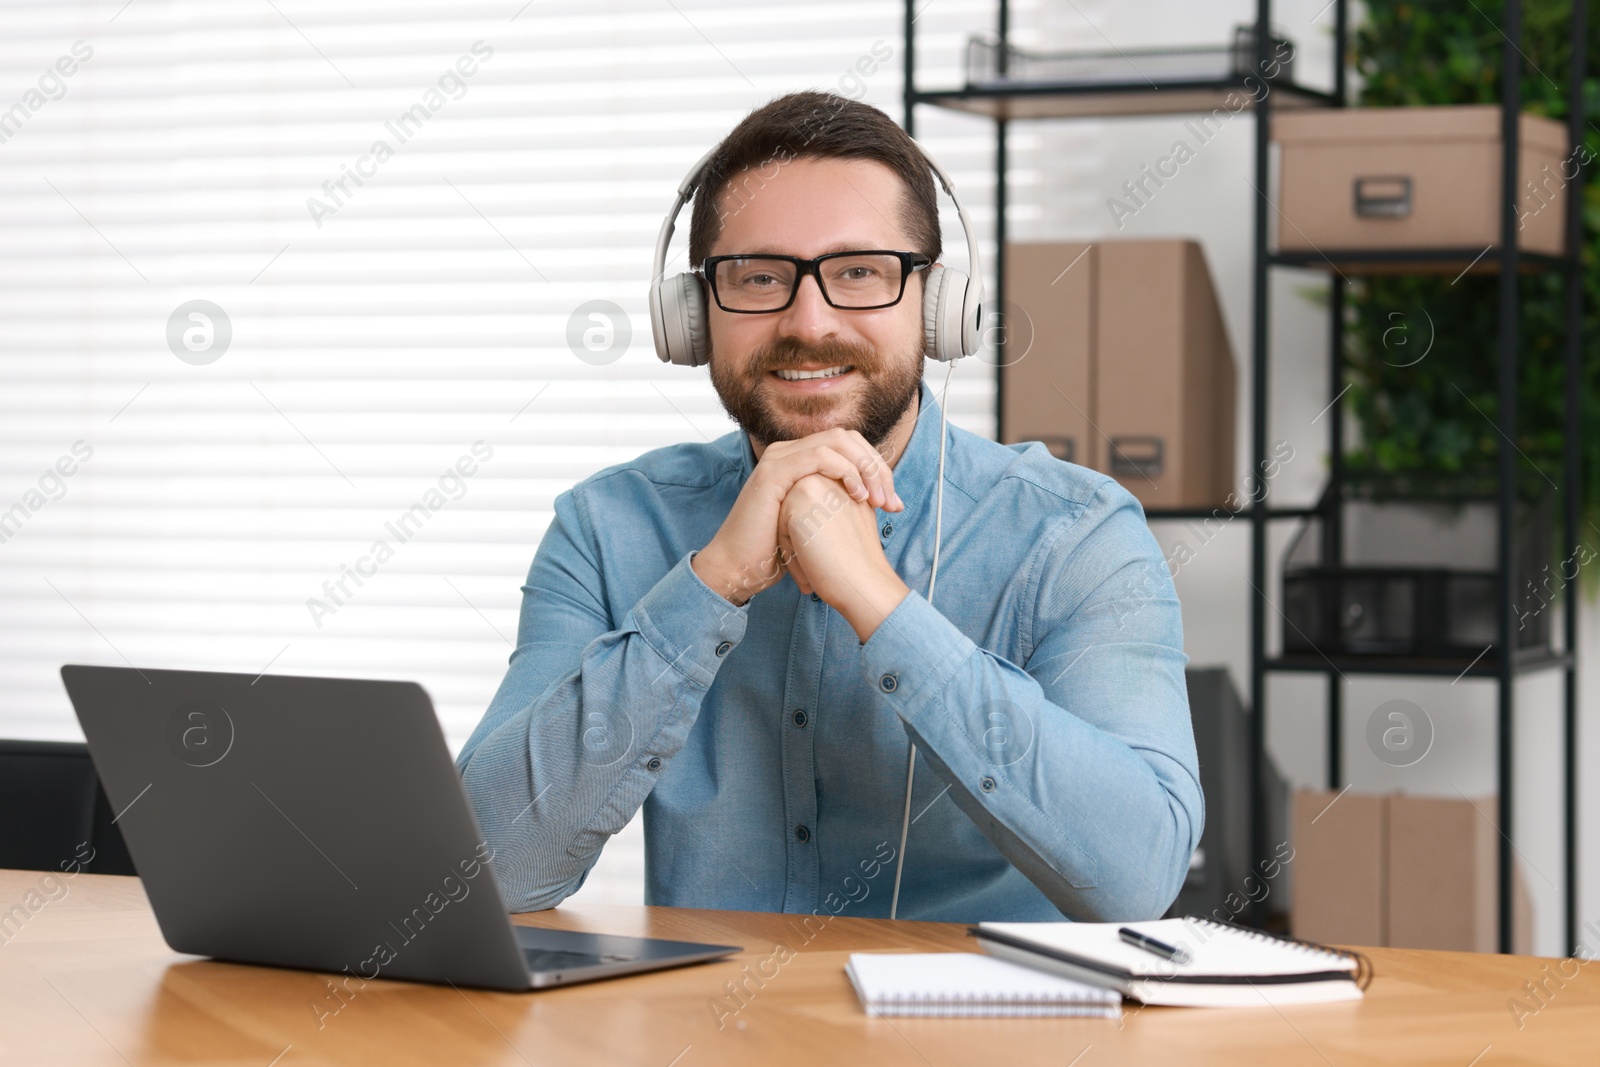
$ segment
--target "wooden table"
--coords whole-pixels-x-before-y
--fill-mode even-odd
[[[323,974],[218,963],[175,954],[165,946],[137,879],[83,874],[50,882],[42,872],[0,871],[0,1062],[63,1065],[171,1063],[293,1067],[315,1064],[580,1064],[688,1067],[710,1064],[879,1064],[911,1067],[1121,1064],[1313,1065],[1436,1064],[1442,1067],[1600,1063],[1600,969],[1576,963],[1534,958],[1388,949],[1367,949],[1377,972],[1365,1001],[1278,1009],[1128,1008],[1122,1019],[867,1019],[842,972],[849,952],[859,950],[972,951],[964,925],[839,918],[804,925],[799,916],[659,908],[577,905],[515,918],[529,925],[743,944],[747,951],[729,961],[537,993],[506,994],[379,980],[337,1000]],[[1550,989],[1540,1010],[1523,987],[1528,980]]]

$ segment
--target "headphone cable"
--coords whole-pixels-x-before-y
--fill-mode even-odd
[[[933,601],[937,576],[942,528],[942,503],[948,414],[947,397],[949,384],[955,368],[955,360],[950,360],[940,399],[941,416],[940,441],[936,495],[935,543],[927,596],[930,607]],[[916,743],[911,742],[907,766],[904,807],[895,878],[891,902],[890,919],[896,918],[909,827],[915,764],[917,753]]]

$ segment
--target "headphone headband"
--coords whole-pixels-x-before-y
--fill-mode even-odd
[[[720,143],[701,156],[678,186],[676,198],[663,223],[656,243],[652,284],[658,284],[664,275],[666,256],[675,228],[676,218],[698,187],[704,170],[722,145]]]
[[[974,300],[980,305],[984,297],[983,276],[979,253],[979,245],[972,223],[956,192],[954,184],[943,169],[921,145],[913,140],[921,154],[955,206],[963,229],[969,255],[968,272],[975,294]]]

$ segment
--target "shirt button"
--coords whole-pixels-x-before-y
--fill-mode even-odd
[[[997,785],[996,781],[993,777],[985,776],[980,781],[980,788],[985,792],[993,792]]]
[[[895,675],[891,674],[885,674],[880,679],[880,688],[887,693],[891,693],[895,691],[897,687],[897,679]]]
[[[721,657],[725,656],[732,647],[732,642],[724,641],[717,646],[715,650],[716,656]]]
[[[810,840],[811,832],[807,826],[801,824],[796,827],[795,833],[798,840],[802,842],[806,842]]]
[[[651,757],[646,764],[648,770],[653,772],[659,770],[663,762],[657,757]]]
[[[821,602],[821,596],[815,592],[810,595],[810,599],[814,602]]]
[[[795,726],[799,728],[804,728],[808,720],[807,713],[803,710],[795,710],[792,715],[792,720]]]
[[[893,529],[892,523],[885,522],[881,529],[882,537],[886,539],[891,536]]]

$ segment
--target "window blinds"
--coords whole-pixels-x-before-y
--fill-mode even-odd
[[[657,362],[644,304],[654,234],[686,168],[751,107],[793,88],[832,88],[901,116],[901,5],[891,2],[756,4],[677,0],[583,5],[275,0],[35,2],[0,8],[0,589],[0,731],[11,737],[81,737],[55,671],[64,662],[416,679],[433,695],[452,749],[464,742],[498,684],[515,634],[519,589],[557,494],[597,469],[671,442],[715,437],[731,429],[705,374]],[[922,108],[917,132],[955,178],[986,240],[992,220],[992,126]],[[956,85],[965,34],[989,27],[991,4],[941,0],[918,16],[920,83]],[[992,434],[992,366],[967,360],[952,384],[952,420]],[[954,212],[942,200],[949,260],[966,265]],[[683,266],[684,215],[673,266]]]

